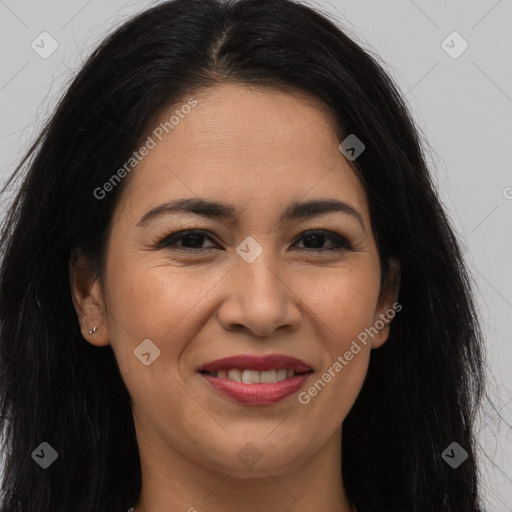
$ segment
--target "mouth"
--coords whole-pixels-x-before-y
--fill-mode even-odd
[[[210,362],[202,366],[198,371],[208,383],[213,390],[230,399],[246,405],[264,405],[278,402],[297,392],[314,371],[309,365],[298,359],[283,355],[257,356],[240,355]]]
[[[247,384],[272,384],[290,379],[298,375],[302,375],[312,373],[312,370],[300,372],[284,368],[261,371],[249,369],[243,369],[233,368],[228,370],[219,370],[214,372],[200,371],[201,375],[208,375],[212,377],[231,380],[232,381]]]

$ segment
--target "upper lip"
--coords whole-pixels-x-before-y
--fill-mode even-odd
[[[274,369],[290,369],[296,372],[306,372],[313,369],[308,364],[296,358],[279,354],[273,354],[264,356],[260,356],[241,354],[220,359],[209,362],[200,367],[198,371],[215,372],[220,370],[241,369],[247,369],[259,371],[264,371]]]

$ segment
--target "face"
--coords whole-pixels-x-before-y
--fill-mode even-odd
[[[103,283],[74,281],[74,299],[85,338],[96,346],[111,344],[130,395],[141,451],[148,457],[186,460],[194,464],[242,477],[291,472],[328,452],[339,458],[341,427],[363,384],[371,351],[386,341],[390,321],[381,321],[396,300],[396,288],[381,285],[381,270],[364,189],[340,150],[329,114],[310,98],[273,90],[223,84],[194,96],[198,103],[163,136],[133,171],[114,214]],[[171,117],[180,104],[163,113],[157,125]],[[380,328],[374,336],[360,334],[377,324]],[[87,331],[98,324],[98,331],[90,336]]]

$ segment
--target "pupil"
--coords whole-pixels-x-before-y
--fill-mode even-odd
[[[192,235],[188,235],[183,238],[183,242],[184,244],[189,246],[191,245],[195,248],[201,248],[202,244],[202,239],[205,237],[202,235],[190,234]],[[192,239],[192,243],[186,244],[185,241]],[[194,243],[194,238],[195,240],[196,243]]]
[[[323,245],[324,240],[324,235],[316,234],[311,234],[313,235],[309,235],[304,239],[306,240],[310,240],[312,239],[317,242],[321,242],[316,244],[315,243],[314,241],[313,243],[314,248],[322,247]]]

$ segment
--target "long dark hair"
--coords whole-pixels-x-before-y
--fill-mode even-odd
[[[84,341],[71,300],[68,266],[77,248],[89,255],[101,277],[112,214],[129,175],[101,201],[93,194],[127,161],[164,107],[202,89],[226,82],[300,90],[322,101],[334,115],[341,140],[354,133],[367,147],[354,166],[366,190],[385,277],[389,257],[401,261],[400,313],[394,318],[387,343],[372,353],[368,375],[359,396],[343,425],[343,482],[349,500],[361,512],[481,512],[473,426],[483,387],[482,337],[467,269],[453,230],[439,200],[423,154],[422,139],[397,88],[380,63],[324,16],[292,0],[173,0],[144,11],[114,32],[94,51],[72,83],[41,134],[4,188],[4,195],[23,169],[28,170],[4,221],[1,237],[2,257],[0,273],[0,423],[4,436],[5,465],[0,512],[123,512],[137,502],[141,487],[141,469],[129,396],[110,346],[100,349]],[[32,451],[46,441],[58,452],[58,461],[45,470],[33,461]],[[466,450],[469,459],[453,470],[440,455],[454,440]]]

